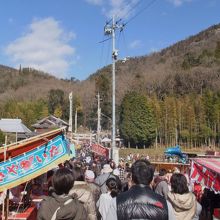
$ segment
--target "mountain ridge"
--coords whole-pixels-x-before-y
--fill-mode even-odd
[[[218,59],[218,54],[220,50],[220,24],[211,26],[207,29],[202,31],[195,35],[191,36],[155,53],[131,58],[124,63],[120,59],[116,63],[116,92],[117,94],[116,101],[118,105],[126,93],[131,90],[135,90],[149,95],[154,94],[162,98],[164,95],[172,93],[182,95],[191,92],[200,93],[205,89],[220,90],[220,82],[219,78],[220,72],[220,56]],[[90,107],[88,102],[94,103],[97,90],[97,82],[101,76],[105,76],[111,88],[111,65],[106,66],[98,70],[83,81],[63,79],[58,79],[46,73],[29,68],[25,68],[18,70],[0,64],[0,101],[3,102],[9,99],[13,99],[22,101],[27,100],[47,99],[48,93],[51,89],[61,89],[67,94],[71,91],[78,96],[85,107]]]

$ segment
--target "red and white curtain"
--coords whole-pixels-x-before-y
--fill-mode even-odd
[[[216,192],[216,193],[220,193],[220,159],[214,160],[216,159],[206,158],[201,158],[199,159],[195,159],[192,161],[191,168],[191,172],[190,176],[192,184],[193,183],[199,183],[204,186]]]

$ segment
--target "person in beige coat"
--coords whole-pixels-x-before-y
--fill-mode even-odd
[[[168,200],[172,205],[174,213],[176,220],[191,220],[196,218],[194,217],[200,215],[201,209],[199,212],[200,207],[201,207],[196,200],[196,199],[195,195],[191,192],[189,192],[187,181],[186,177],[182,174],[180,173],[176,173],[174,174],[173,174],[170,181],[171,183],[171,192],[169,192],[167,196]]]
[[[76,178],[76,180],[74,184],[74,187],[70,190],[69,194],[72,195],[76,195],[77,199],[82,203],[86,211],[88,216],[88,220],[97,220],[97,216],[98,214],[96,206],[97,199],[99,198],[100,192],[99,186],[96,185],[91,182],[92,177],[94,182],[94,176],[91,174],[94,172],[90,171],[86,171],[85,182],[82,178],[81,180],[81,172],[78,171],[81,171],[77,168],[75,168],[73,173]]]

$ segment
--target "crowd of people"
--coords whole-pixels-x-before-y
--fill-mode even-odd
[[[178,170],[169,176],[165,169],[161,169],[158,175],[155,175],[154,166],[146,159],[138,159],[131,164],[121,160],[117,168],[113,160],[97,157],[90,161],[79,157],[78,159],[74,159],[66,162],[54,172],[49,190],[49,195],[43,198],[38,210],[37,220],[56,220],[60,219],[71,220],[87,219],[90,220],[127,220],[132,219],[167,220],[198,220],[202,209],[202,207],[189,187],[187,177]]]

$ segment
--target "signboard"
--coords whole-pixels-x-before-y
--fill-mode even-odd
[[[103,145],[97,144],[92,144],[91,147],[91,151],[93,151],[93,152],[102,156],[109,157],[109,149],[102,146]]]
[[[58,136],[49,141],[47,144],[38,147],[30,151],[8,160],[0,163],[0,192],[7,189],[14,187],[30,180],[42,174],[55,167],[66,160],[71,159],[69,154],[70,150],[67,145],[67,143],[63,135],[58,135]]]

